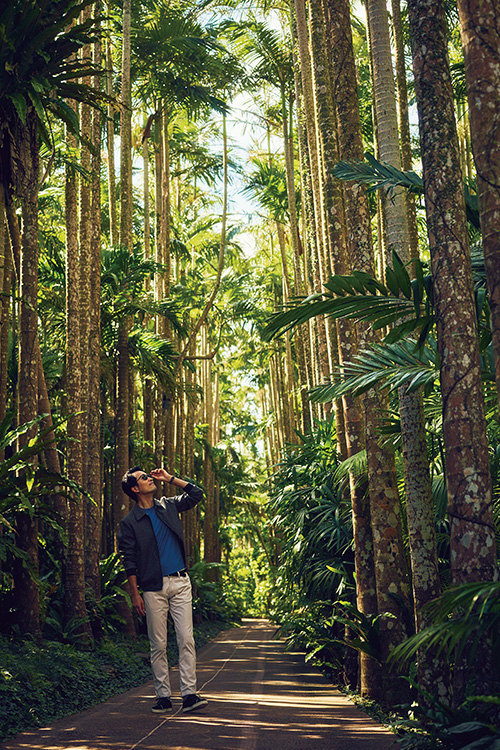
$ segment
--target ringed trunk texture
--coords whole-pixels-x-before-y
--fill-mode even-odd
[[[393,71],[387,8],[385,0],[368,0],[366,4],[372,66],[377,146],[380,160],[401,169],[396,99],[394,75]],[[386,249],[385,263],[392,264],[392,250],[402,245],[408,247],[408,233],[406,217],[406,202],[404,193],[401,188],[390,197],[385,192],[382,197],[386,234],[385,250]]]

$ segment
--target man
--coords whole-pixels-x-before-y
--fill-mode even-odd
[[[201,489],[168,473],[163,469],[156,469],[147,474],[138,466],[128,469],[122,480],[123,491],[136,502],[136,507],[121,521],[118,540],[131,590],[133,608],[140,615],[146,615],[153,676],[157,700],[151,710],[156,713],[162,713],[172,709],[168,664],[166,655],[168,611],[172,614],[179,650],[179,664],[180,686],[184,712],[195,710],[206,706],[208,702],[196,694],[196,658],[193,632],[191,583],[187,572],[183,533],[179,513],[188,510],[198,504],[203,496]],[[160,501],[155,499],[156,488],[155,479],[173,484],[183,493],[173,498],[162,497]],[[139,592],[141,586],[143,597]]]

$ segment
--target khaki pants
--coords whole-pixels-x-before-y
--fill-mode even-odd
[[[171,693],[168,664],[166,655],[167,637],[167,617],[169,610],[174,623],[179,653],[179,671],[181,696],[196,693],[196,658],[192,619],[192,596],[190,579],[187,575],[183,577],[164,577],[162,591],[146,591],[143,595],[146,612],[148,636],[151,650],[151,663],[155,688],[158,697],[170,697]]]

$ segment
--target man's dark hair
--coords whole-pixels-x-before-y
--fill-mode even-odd
[[[143,471],[140,466],[136,466],[131,468],[123,475],[122,480],[122,488],[124,493],[137,502],[138,500],[138,493],[133,492],[132,488],[138,484],[135,476],[133,476],[134,472]]]

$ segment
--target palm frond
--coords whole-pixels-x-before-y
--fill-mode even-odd
[[[267,341],[319,315],[328,315],[335,318],[345,317],[360,321],[371,322],[373,330],[391,326],[391,330],[384,340],[389,344],[415,332],[420,331],[419,345],[422,345],[428,332],[434,324],[432,285],[432,279],[420,261],[415,262],[416,278],[411,281],[406,269],[396,253],[393,253],[393,266],[386,269],[385,285],[365,272],[354,271],[351,276],[335,275],[325,284],[326,291],[314,294],[308,297],[293,300],[293,308],[272,315],[263,331],[262,336]]]
[[[429,335],[424,346],[418,349],[415,342],[399,342],[380,345],[376,344],[367,349],[361,350],[351,362],[346,362],[337,380],[332,383],[317,386],[309,391],[309,399],[315,402],[326,402],[330,400],[340,398],[347,393],[357,396],[374,387],[383,388],[395,391],[405,384],[411,392],[421,387],[432,387],[439,376],[436,341]]]
[[[488,639],[497,660],[500,655],[500,581],[481,581],[453,586],[446,590],[439,599],[426,606],[427,613],[434,620],[434,624],[422,630],[394,649],[391,655],[391,660],[407,662],[419,651],[424,652],[430,649],[436,650],[437,654],[444,652],[448,658],[459,659],[466,649],[469,663],[475,658],[479,644]]]
[[[339,161],[333,170],[334,176],[345,181],[354,181],[368,186],[368,193],[384,188],[390,195],[398,188],[404,188],[409,192],[420,196],[424,194],[424,188],[422,178],[413,171],[404,172],[387,163],[378,161],[371,153],[365,153],[365,161]],[[468,186],[464,184],[464,188],[467,216],[468,220],[476,229],[480,228],[477,196],[470,193]]]

